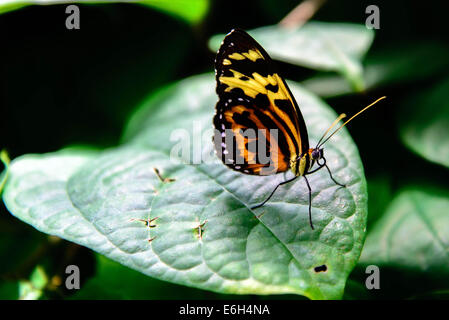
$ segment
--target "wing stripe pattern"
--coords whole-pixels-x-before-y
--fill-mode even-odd
[[[243,30],[234,30],[226,36],[219,50],[215,61],[218,101],[214,118],[214,126],[222,135],[214,137],[216,152],[220,154],[224,163],[233,169],[249,174],[271,174],[288,170],[290,166],[290,161],[308,150],[308,139],[305,124],[296,102],[284,80],[280,77],[274,67],[274,63],[262,47]],[[258,139],[266,139],[267,150],[256,150],[269,152],[274,167],[264,171],[269,165],[260,161],[260,157],[249,146]],[[265,129],[267,132],[256,138],[249,138],[241,135],[247,129]],[[231,129],[234,136],[230,141],[225,138],[225,129]],[[235,161],[238,155],[243,157],[243,163],[238,165]],[[268,131],[271,129],[277,129],[277,138]],[[233,155],[234,143],[237,148]]]

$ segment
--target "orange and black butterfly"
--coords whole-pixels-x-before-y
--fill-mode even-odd
[[[329,132],[345,115],[340,115],[319,141],[315,148],[310,148],[306,125],[297,103],[285,81],[279,74],[272,60],[264,49],[250,36],[244,30],[234,29],[224,38],[215,60],[215,68],[217,85],[216,90],[219,100],[216,105],[216,113],[213,119],[213,123],[216,130],[214,141],[216,153],[222,159],[223,163],[232,169],[249,175],[270,175],[291,170],[295,176],[278,184],[266,200],[252,208],[259,208],[268,201],[280,185],[288,183],[301,176],[305,179],[309,192],[309,219],[311,228],[313,229],[311,214],[311,188],[306,176],[326,167],[331,178],[336,184],[345,187],[334,179],[324,157],[322,145],[334,134],[355,117],[375,103],[371,104],[352,117],[324,139]]]

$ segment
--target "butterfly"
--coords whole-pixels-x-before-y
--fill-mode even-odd
[[[341,119],[346,118],[345,114],[340,115],[323,135],[314,148],[310,148],[306,124],[297,103],[286,82],[279,74],[273,61],[262,47],[245,31],[235,28],[224,39],[217,53],[215,61],[216,91],[219,98],[215,108],[216,112],[213,118],[215,133],[213,138],[216,154],[226,166],[242,173],[252,175],[271,175],[292,170],[294,177],[279,183],[265,200],[251,209],[259,208],[269,200],[280,186],[293,181],[299,177],[303,177],[307,184],[309,195],[309,223],[313,230],[311,206],[312,189],[306,176],[326,167],[332,181],[342,187],[346,187],[334,179],[325,159],[322,146],[339,130],[355,117],[385,97],[380,98],[356,114],[327,136],[330,131]]]

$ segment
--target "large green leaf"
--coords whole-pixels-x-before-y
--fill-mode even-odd
[[[284,28],[278,25],[268,26],[250,30],[249,33],[265,48],[272,58],[294,64],[319,70],[332,71],[336,71],[344,75],[354,89],[360,91],[364,89],[363,76],[363,70],[360,62],[369,48],[374,38],[374,32],[362,25],[343,23],[329,23],[312,21],[297,29]],[[216,35],[210,39],[210,49],[217,51],[223,39],[224,35]]]
[[[400,111],[400,136],[405,145],[417,154],[430,161],[449,167],[449,101],[446,96],[449,91],[449,78],[428,91],[420,92],[410,97],[402,103]]]
[[[412,293],[419,294],[425,294],[427,290],[447,289],[449,285],[449,217],[448,213],[449,203],[449,191],[440,188],[419,186],[405,189],[397,195],[388,208],[386,212],[370,231],[367,238],[360,261],[362,265],[374,264],[380,267],[381,279],[381,288],[386,294],[406,289],[404,294],[408,296]]]
[[[60,153],[26,156],[13,160],[3,199],[13,214],[44,232],[56,235],[93,249],[120,263],[159,279],[223,293],[253,294],[296,293],[315,299],[341,298],[347,277],[358,260],[364,240],[367,209],[366,183],[357,149],[345,129],[325,146],[328,163],[337,179],[346,184],[346,189],[336,186],[324,170],[310,176],[313,193],[313,220],[316,230],[311,230],[308,221],[308,200],[306,184],[301,179],[280,189],[269,203],[257,211],[249,208],[265,198],[283,176],[246,176],[228,169],[214,157],[205,161],[212,152],[211,121],[216,100],[213,75],[202,75],[186,79],[152,96],[131,121],[123,140],[128,142],[120,147],[106,151],[91,159],[92,155],[80,157]],[[292,83],[292,89],[299,101],[314,143],[336,116],[322,101]],[[180,159],[175,157],[180,137],[187,138],[191,157]],[[158,217],[153,229],[134,219],[145,219]],[[157,168],[165,178],[173,178],[174,182],[161,182],[152,168]],[[327,265],[327,272],[315,272],[315,266]],[[197,226],[206,221],[201,240]],[[192,164],[202,154],[204,162]],[[198,137],[204,138],[200,147]]]
[[[197,23],[206,15],[209,5],[209,0],[172,0],[168,1],[160,0],[82,0],[34,0],[3,0],[0,4],[0,14],[6,12],[18,9],[30,5],[40,5],[63,4],[77,3],[88,4],[123,3],[134,3],[148,6],[174,16],[181,18],[190,23]]]

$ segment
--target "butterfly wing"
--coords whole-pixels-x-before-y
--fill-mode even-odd
[[[274,63],[263,48],[250,36],[242,30],[234,29],[225,38],[217,54],[215,62],[216,78],[217,85],[216,89],[219,99],[213,121],[215,129],[214,141],[216,152],[225,164],[233,169],[247,174],[264,175],[287,171],[290,167],[290,161],[309,149],[307,130],[298,106],[286,83],[275,69]]]

